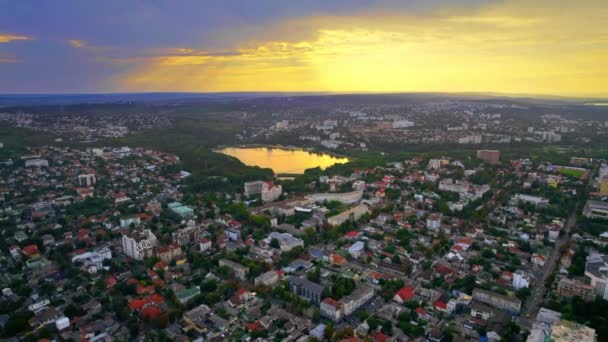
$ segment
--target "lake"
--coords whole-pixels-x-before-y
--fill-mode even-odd
[[[318,167],[324,169],[335,164],[345,163],[349,161],[349,158],[337,157],[329,154],[321,153],[313,153],[303,149],[293,149],[270,147],[228,147],[216,150],[217,152],[232,156],[238,159],[243,163],[249,166],[258,166],[264,168],[270,168],[277,174],[303,174],[306,169]]]

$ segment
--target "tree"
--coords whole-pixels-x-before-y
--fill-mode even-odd
[[[324,336],[326,339],[330,339],[333,337],[334,333],[334,328],[333,323],[330,322],[326,327],[324,331]]]
[[[278,239],[274,238],[272,238],[270,242],[270,246],[273,248],[280,249],[280,243]]]

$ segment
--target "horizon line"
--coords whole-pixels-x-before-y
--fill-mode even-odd
[[[526,93],[483,91],[464,91],[460,92],[440,91],[340,91],[283,91],[278,90],[274,91],[211,91],[207,92],[177,91],[152,91],[104,92],[17,92],[13,93],[9,92],[0,92],[0,96],[67,96],[90,95],[96,96],[111,95],[132,95],[155,94],[188,94],[192,95],[247,94],[283,94],[287,95],[291,94],[298,95],[355,95],[417,95],[415,94],[423,95],[427,94],[444,95],[480,95],[496,97],[525,98],[550,98],[573,99],[597,99],[608,100],[608,94],[571,95],[563,94],[533,93]]]

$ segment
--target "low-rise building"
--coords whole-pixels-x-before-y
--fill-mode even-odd
[[[291,276],[288,279],[290,290],[294,293],[314,304],[320,303],[326,286],[307,280],[307,279]]]
[[[277,271],[272,270],[262,274],[254,279],[254,285],[257,286],[271,286],[275,284],[279,281],[279,275]]]
[[[365,214],[369,213],[369,208],[365,205],[361,204],[350,209],[337,215],[331,217],[327,219],[328,224],[334,226],[338,226],[345,222],[349,220],[356,221],[360,219]]]
[[[172,245],[159,246],[156,250],[156,256],[166,263],[170,263],[173,260],[180,258],[182,255],[182,251],[181,247],[177,244],[170,244]]]
[[[365,284],[360,284],[351,294],[340,299],[340,301],[342,308],[342,312],[345,317],[350,315],[370,300],[374,295],[374,289],[372,286]]]
[[[320,311],[321,315],[330,319],[335,322],[339,322],[342,318],[342,304],[338,301],[331,298],[325,298],[320,304]]]
[[[248,267],[242,265],[227,259],[221,259],[219,262],[219,266],[221,267],[225,266],[231,269],[234,273],[234,274],[238,279],[245,280],[249,271]]]
[[[594,287],[590,285],[574,279],[563,278],[558,282],[557,293],[562,297],[568,298],[575,297],[579,297],[586,301],[590,301],[595,298]]]
[[[473,299],[499,309],[511,312],[512,313],[519,313],[521,309],[521,300],[516,298],[477,288],[473,290]]]
[[[598,219],[603,219],[608,220],[608,202],[604,202],[591,200],[588,200],[585,205],[583,211],[583,215],[589,218]]]
[[[271,232],[267,239],[267,243],[270,243],[275,238],[279,243],[281,251],[286,252],[290,251],[297,247],[304,247],[304,242],[302,239],[294,237],[292,234],[287,233]]]

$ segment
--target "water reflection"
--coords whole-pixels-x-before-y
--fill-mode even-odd
[[[307,169],[317,167],[324,169],[335,164],[349,162],[348,158],[336,157],[328,154],[320,153],[314,153],[301,149],[289,149],[269,147],[254,147],[250,148],[232,147],[227,147],[216,151],[235,157],[248,166],[257,166],[265,168],[270,168],[276,173],[302,174]]]

